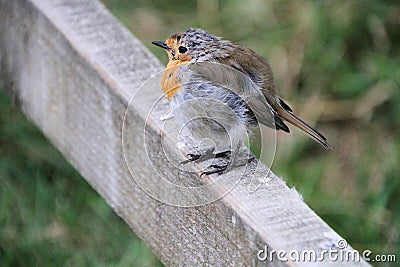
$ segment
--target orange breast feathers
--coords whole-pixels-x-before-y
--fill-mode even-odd
[[[182,90],[182,83],[185,82],[181,79],[184,78],[180,74],[180,66],[188,64],[188,62],[176,60],[172,61],[170,61],[167,65],[166,69],[163,74],[162,77],[161,83],[161,87],[168,100],[171,100],[178,91]]]

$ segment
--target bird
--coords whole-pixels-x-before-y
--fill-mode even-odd
[[[192,136],[199,140],[211,138],[216,146],[211,154],[215,157],[232,157],[238,153],[240,145],[252,134],[260,123],[278,131],[291,132],[285,122],[288,122],[301,130],[325,148],[331,149],[326,137],[295,115],[292,109],[277,93],[277,88],[270,65],[266,59],[251,49],[211,34],[201,29],[191,28],[185,31],[173,34],[165,41],[155,41],[151,43],[166,50],[169,60],[161,79],[161,88],[170,104],[174,116],[181,126],[187,127]],[[228,170],[229,164],[213,164],[204,174],[222,173]],[[189,153],[188,158],[184,163],[201,159],[209,159],[209,153]]]

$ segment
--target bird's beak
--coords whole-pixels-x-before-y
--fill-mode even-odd
[[[165,42],[153,41],[152,44],[160,47],[164,49],[168,49],[166,50],[170,49],[166,44]]]

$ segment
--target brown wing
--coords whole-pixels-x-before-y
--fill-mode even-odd
[[[190,79],[192,81],[207,81],[221,86],[240,96],[247,104],[259,122],[267,126],[275,129],[277,117],[272,108],[265,99],[259,88],[249,77],[249,76],[233,67],[225,64],[208,62],[202,62],[200,63],[194,63],[189,65],[189,68],[193,73]],[[289,130],[283,123],[279,123],[278,129]]]
[[[289,132],[289,130],[282,120],[283,119],[302,130],[312,138],[326,148],[331,148],[326,139],[322,134],[299,118],[293,114],[292,109],[276,94],[276,87],[271,68],[267,60],[252,50],[238,45],[234,45],[235,51],[225,58],[218,60],[222,63],[231,66],[249,76],[261,89],[261,91],[268,103],[274,110],[276,129],[282,129],[287,132]]]
[[[272,105],[274,107],[277,101],[276,85],[273,76],[272,70],[269,64],[265,58],[258,54],[254,51],[248,48],[237,45],[234,45],[234,52],[229,54],[229,56],[218,60],[218,62],[225,64],[234,68],[242,72],[249,77],[260,87],[263,94],[271,106]]]
[[[235,50],[226,57],[217,60],[222,64],[227,65],[241,72],[252,80],[258,87],[257,88],[262,95],[259,99],[264,102],[266,99],[268,104],[272,109],[272,114],[274,123],[272,125],[268,125],[261,121],[260,122],[268,126],[277,130],[282,130],[289,133],[289,129],[278,115],[275,110],[279,104],[277,103],[278,99],[275,88],[275,84],[271,68],[266,59],[259,55],[254,51],[248,48],[237,45],[233,45]],[[262,115],[258,116],[262,118]]]

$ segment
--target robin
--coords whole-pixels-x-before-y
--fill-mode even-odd
[[[161,86],[173,112],[174,116],[181,125],[187,127],[193,136],[200,140],[210,138],[214,141],[215,147],[213,153],[214,157],[232,157],[238,150],[239,145],[253,132],[259,122],[271,128],[289,133],[290,131],[284,121],[286,121],[302,130],[313,139],[326,148],[331,148],[325,137],[294,114],[292,109],[277,95],[276,88],[271,68],[267,60],[250,49],[220,38],[200,29],[190,29],[184,32],[174,34],[164,42],[151,42],[167,51],[169,61],[162,77]],[[221,166],[214,165],[204,174],[221,173],[227,169],[228,163]],[[200,153],[192,153],[186,162],[198,160],[203,157],[208,158]]]

